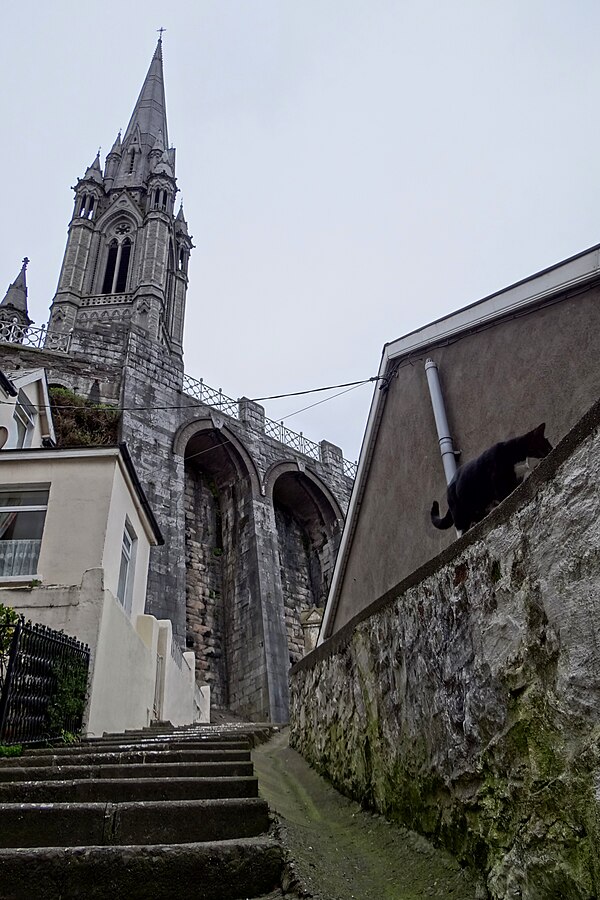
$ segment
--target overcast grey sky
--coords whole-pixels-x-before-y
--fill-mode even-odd
[[[361,379],[376,374],[384,343],[600,241],[597,95],[600,82],[600,4],[581,0],[455,0],[181,0],[177,4],[68,0],[22,0],[3,8],[0,111],[4,137],[0,150],[3,204],[0,291],[16,276],[23,255],[29,256],[30,313],[38,325],[46,321],[62,259],[74,185],[102,145],[102,162],[120,128],[125,128],[154,50],[158,28],[164,25],[164,60],[170,142],[177,148],[177,178],[195,247],[190,267],[185,350],[186,372],[233,396],[254,397]],[[357,458],[372,390],[368,385],[285,421],[290,428],[341,445],[347,458]],[[321,397],[264,404],[273,419],[293,412]]]

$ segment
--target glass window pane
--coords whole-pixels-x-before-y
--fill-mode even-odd
[[[129,559],[122,549],[121,561],[117,592],[117,597],[121,604],[125,606],[125,599],[127,584],[127,579],[129,567]]]
[[[0,507],[11,506],[46,506],[48,499],[48,490],[24,490],[20,489],[11,491],[7,490],[0,491]]]
[[[36,540],[41,540],[45,516],[45,509],[40,511],[24,512],[6,512],[0,514],[0,541],[9,540],[35,539]]]

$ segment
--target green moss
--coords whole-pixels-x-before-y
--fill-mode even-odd
[[[18,620],[18,614],[11,608],[0,603],[0,654],[8,653],[14,632],[14,627]]]
[[[18,744],[10,745],[0,744],[0,758],[5,758],[16,757],[22,755],[23,750],[22,745]]]
[[[67,729],[70,723],[81,719],[84,711],[87,695],[88,666],[83,660],[69,657],[60,661],[54,666],[53,673],[56,679],[56,689],[53,697],[48,707],[48,718],[51,734],[63,736],[73,734]]]
[[[500,580],[501,576],[501,569],[500,564],[498,560],[492,560],[490,568],[490,580],[495,584]]]
[[[120,414],[118,410],[108,404],[95,404],[71,391],[61,387],[51,387],[49,391],[53,420],[58,447],[93,446],[102,446],[113,445],[118,442],[119,432]]]

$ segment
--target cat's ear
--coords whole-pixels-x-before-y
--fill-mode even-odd
[[[544,434],[546,423],[544,422],[539,425],[534,431],[537,434],[544,436]]]

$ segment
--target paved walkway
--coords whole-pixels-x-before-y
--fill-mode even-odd
[[[317,900],[414,900],[431,897],[453,900],[476,900],[479,894],[472,878],[460,869],[452,857],[437,849],[415,833],[390,824],[383,818],[364,811],[358,804],[343,797],[309,767],[299,754],[289,748],[287,728],[252,752],[261,794],[280,818],[283,841],[292,858],[292,869],[297,879],[297,894]]]

